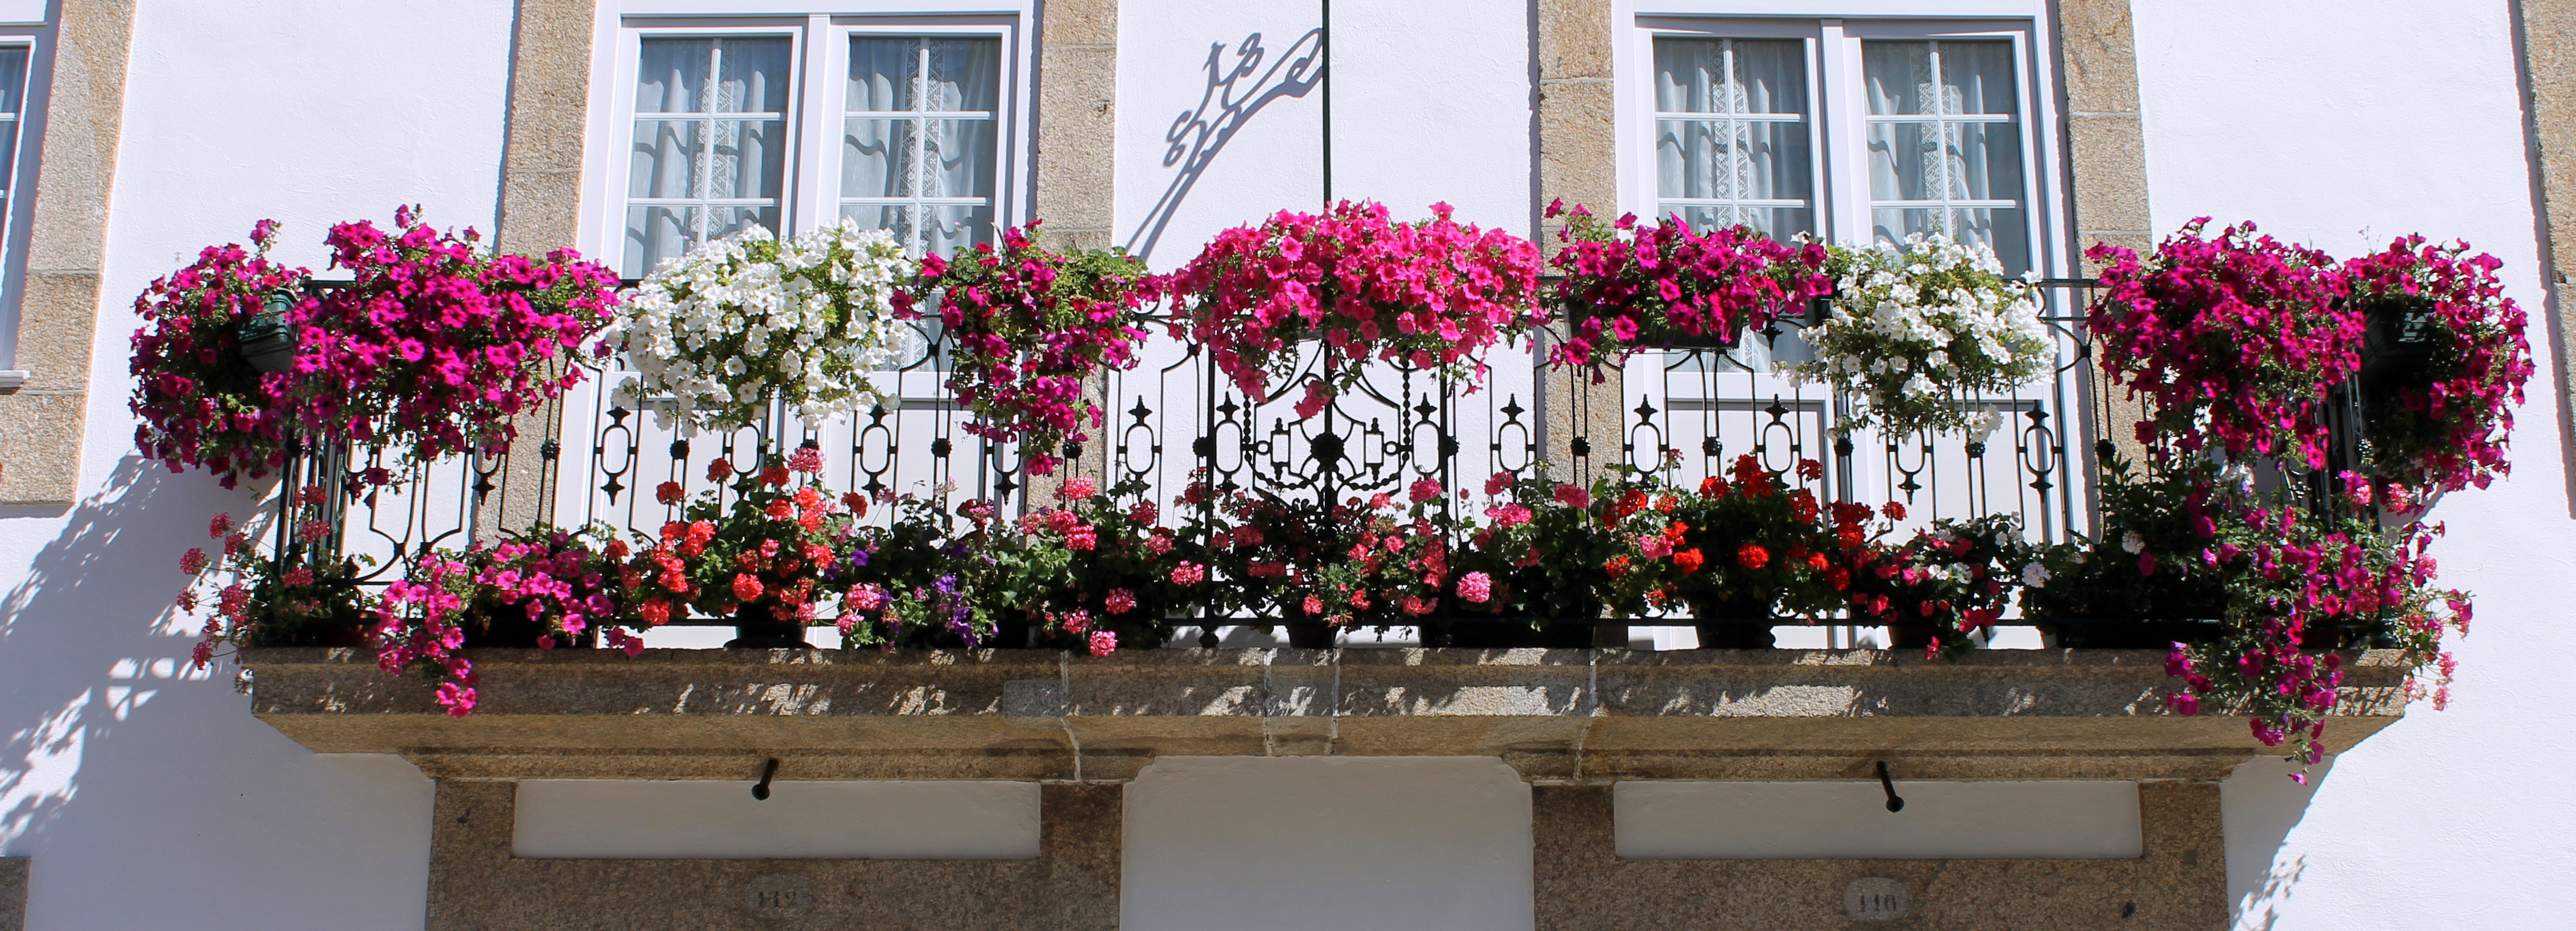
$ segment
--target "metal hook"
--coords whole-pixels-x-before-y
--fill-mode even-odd
[[[1892,813],[1901,811],[1905,804],[1904,800],[1896,794],[1889,771],[1888,764],[1882,760],[1876,762],[1876,772],[1886,794],[1886,810]]]
[[[751,790],[752,796],[757,800],[765,801],[771,796],[770,786],[781,762],[776,758],[769,758],[766,762],[761,776],[757,783]]]

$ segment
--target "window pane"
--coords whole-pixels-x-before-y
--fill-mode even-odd
[[[2018,114],[2011,43],[2007,41],[1945,41],[1938,44],[1942,67],[1946,112],[1962,114]]]
[[[844,106],[853,116],[844,121],[840,188],[844,215],[865,226],[889,229],[911,249],[944,254],[963,244],[990,240],[997,186],[1000,124],[1000,41],[987,38],[852,36]],[[976,198],[979,204],[934,204],[921,200]],[[973,113],[973,118],[936,119],[937,114]]]
[[[926,133],[922,148],[928,170],[922,172],[923,187],[919,194],[926,197],[991,197],[994,184],[995,123],[990,120],[930,120],[923,123]]]
[[[778,231],[778,208],[771,206],[727,206],[706,208],[709,212],[707,234],[710,240],[728,236],[753,226],[758,226],[773,232]]]
[[[716,39],[719,53],[719,75],[713,102],[713,112],[738,113],[784,113],[791,89],[789,64],[791,44],[787,38]]]
[[[697,208],[652,206],[628,208],[625,234],[624,263],[620,269],[621,277],[638,278],[650,273],[662,260],[681,256],[696,244]]]
[[[1942,188],[1938,173],[1940,164],[1939,123],[1871,123],[1868,127],[1871,193],[1872,200],[1920,200],[1937,199]]]
[[[991,208],[984,206],[936,205],[923,208],[925,223],[924,248],[931,253],[946,255],[990,239],[987,233],[992,223]]]
[[[905,195],[903,164],[910,158],[912,121],[907,120],[854,119],[846,121],[841,166],[841,197],[892,197]]]
[[[783,121],[769,120],[714,120],[713,157],[709,160],[708,198],[777,198],[782,192],[785,149]]]
[[[1949,187],[1948,200],[2018,200],[2023,186],[2019,131],[2014,123],[1948,123],[1945,157],[1950,167],[1945,180]]]
[[[917,63],[918,41],[914,39],[855,37],[852,42],[844,104],[850,112],[911,110],[912,75]]]
[[[1695,228],[1706,229],[1743,225],[1776,239],[1786,239],[1802,232],[1813,232],[1813,223],[1809,209],[1804,207],[1767,207],[1730,205],[1708,206],[1685,205],[1673,207],[1665,212],[1670,215],[1677,215]]]
[[[1803,115],[1807,106],[1804,43],[1798,40],[1660,39],[1656,43],[1658,111],[1665,114],[1711,114],[1709,119],[1663,119],[1658,121],[1658,193],[1669,201],[1659,209],[1698,225],[1746,225],[1780,238],[1813,230],[1809,205],[1814,185],[1810,132],[1805,119],[1780,119],[1779,115]]]
[[[1940,232],[1964,243],[1985,245],[1993,249],[2008,275],[2020,275],[2028,269],[2029,242],[2023,212],[2017,208],[1976,208],[1954,209],[1928,208],[1873,209],[1874,238],[1887,241],[1900,241],[1910,234]]]
[[[639,120],[636,125],[634,146],[630,161],[628,197],[679,198],[699,196],[696,174],[701,161],[702,133],[705,123],[701,120]]]
[[[1660,39],[1656,42],[1658,111],[1665,112],[1762,113],[1804,113],[1806,84],[1803,42],[1798,40],[1692,39]]]
[[[1740,200],[1805,200],[1811,188],[1811,157],[1804,123],[1668,120],[1659,122],[1658,166],[1659,196]]]
[[[711,68],[714,41],[707,39],[646,38],[641,41],[641,55],[636,88],[635,113],[698,112],[703,102],[705,79]]]
[[[0,47],[0,113],[15,115],[22,111],[24,104],[24,92],[27,75],[29,50],[24,46],[11,47]]]
[[[922,109],[933,111],[993,111],[998,107],[999,39],[939,39],[924,42],[928,52],[927,99]]]

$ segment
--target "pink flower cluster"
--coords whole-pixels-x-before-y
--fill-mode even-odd
[[[1601,367],[1617,365],[1642,348],[1683,338],[1731,344],[1746,330],[1767,327],[1774,319],[1799,312],[1807,300],[1832,294],[1833,285],[1823,270],[1829,253],[1822,243],[1791,244],[1771,240],[1742,225],[1698,233],[1678,216],[1645,226],[1631,213],[1605,225],[1581,206],[1567,207],[1557,200],[1546,209],[1547,218],[1569,217],[1558,236],[1563,245],[1549,262],[1562,274],[1551,296],[1574,324],[1572,336],[1550,350],[1553,365],[1592,365],[1596,382],[1606,377]]]
[[[260,314],[268,294],[300,286],[310,272],[272,262],[264,256],[275,237],[275,221],[262,220],[254,227],[249,251],[236,244],[205,247],[194,263],[154,282],[136,299],[135,309],[146,325],[133,334],[130,368],[137,385],[129,406],[141,421],[136,431],[137,447],[175,472],[198,465],[208,469],[229,489],[242,478],[259,478],[284,462],[288,421],[283,407],[289,376],[259,373],[240,358],[239,330]]]
[[[2321,469],[2328,444],[2327,390],[2359,372],[2363,322],[2342,300],[2350,291],[2337,263],[2326,253],[2257,235],[2253,223],[2229,227],[2214,239],[2201,236],[2208,218],[2198,218],[2162,243],[2150,258],[2105,243],[2092,246],[2086,256],[2107,266],[2099,278],[2106,289],[2092,305],[2092,327],[2104,344],[2103,369],[2156,402],[2156,420],[2139,424],[2140,441],[2151,442],[2158,431],[2171,435],[2185,454],[2201,450],[2210,436],[2231,456],[2293,456]]]
[[[965,429],[995,442],[1020,441],[1031,474],[1052,474],[1064,444],[1089,440],[1085,430],[1102,424],[1102,409],[1080,396],[1083,384],[1102,367],[1125,369],[1135,365],[1134,348],[1146,334],[1136,323],[1154,290],[1142,264],[1120,252],[1080,251],[1064,255],[1037,247],[1029,236],[1039,225],[1033,221],[1028,228],[1005,230],[1000,252],[984,243],[952,262],[934,255],[924,257],[913,287],[896,295],[898,312],[911,316],[931,291],[939,292],[939,317],[956,344],[948,386],[975,414]]]
[[[459,653],[465,645],[465,633],[460,624],[473,584],[474,570],[464,562],[434,553],[424,555],[407,578],[390,583],[384,593],[375,631],[381,669],[397,675],[418,664],[439,667],[451,681],[440,683],[435,699],[450,716],[463,717],[472,712],[478,696],[474,687],[480,678],[468,660]]]
[[[1259,226],[1222,231],[1195,260],[1161,281],[1159,287],[1183,300],[1171,330],[1206,345],[1216,365],[1257,403],[1274,396],[1272,380],[1296,377],[1299,366],[1293,343],[1318,337],[1326,344],[1324,374],[1308,376],[1297,413],[1308,418],[1360,379],[1360,363],[1372,357],[1480,384],[1486,372],[1481,355],[1493,344],[1547,319],[1535,301],[1540,256],[1535,245],[1505,231],[1454,222],[1448,204],[1433,204],[1434,219],[1413,223],[1393,223],[1384,205],[1343,201],[1323,215],[1282,211]]]
[[[2349,260],[2343,267],[2366,313],[2405,314],[2419,309],[2428,315],[2428,337],[2436,343],[2423,371],[2412,379],[2392,383],[2387,397],[2366,397],[2371,458],[2384,479],[2419,489],[2457,490],[2471,484],[2481,488],[2511,471],[2506,456],[2513,406],[2524,401],[2524,386],[2535,370],[2526,335],[2527,317],[2503,291],[2495,272],[2503,263],[2490,254],[2467,255],[2467,242],[2439,247],[2413,234],[2393,241],[2386,251]],[[2399,329],[2408,322],[2397,318],[2384,322]]]
[[[477,233],[445,234],[419,221],[416,208],[398,208],[391,234],[366,221],[334,225],[326,239],[336,267],[353,273],[351,284],[302,301],[288,315],[301,337],[293,371],[293,418],[308,429],[370,445],[400,445],[420,461],[472,449],[503,451],[516,435],[510,418],[581,380],[580,366],[549,363],[570,357],[606,320],[615,301],[616,275],[566,249],[538,261],[521,256],[480,254]]]

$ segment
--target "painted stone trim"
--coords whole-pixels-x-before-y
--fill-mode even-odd
[[[578,243],[591,66],[597,14],[594,0],[519,0],[515,14],[496,247],[506,253],[540,256]],[[515,418],[519,438],[486,481],[493,485],[477,511],[475,536],[486,539],[501,531],[551,522],[558,460],[544,451],[559,448],[563,416],[561,402],[548,402]]]
[[[33,214],[25,244],[27,259],[21,300],[16,367],[31,374],[15,392],[0,393],[0,505],[69,505],[76,497],[100,291],[106,222],[120,131],[125,80],[134,18],[132,0],[61,0],[55,34],[52,83],[47,92],[44,132],[37,157]]]
[[[1538,196],[1541,205],[1556,200],[1614,212],[1618,204],[1616,110],[1613,62],[1616,27],[1611,0],[1538,0],[1536,7],[1537,150]],[[1562,480],[1588,482],[1594,472],[1625,460],[1624,380],[1617,368],[1603,370],[1604,382],[1594,384],[1588,371],[1543,368],[1535,407],[1540,453]],[[1539,230],[1541,247],[1552,254],[1561,222],[1543,221]],[[1544,345],[1564,336],[1561,323],[1552,339],[1542,337]]]
[[[1612,793],[1608,786],[1533,786],[1535,926],[1542,931],[1654,931],[1719,927],[1756,931],[1867,926],[1846,916],[1844,892],[1853,881],[1868,876],[1895,880],[1905,885],[1909,907],[1893,928],[2040,928],[2199,929],[2224,927],[2228,916],[2225,852],[2217,781],[2143,782],[2139,788],[2144,855],[2135,859],[1968,859],[1934,860],[1790,859],[1740,860],[1622,860],[1616,856]]]
[[[28,894],[31,860],[26,857],[0,857],[0,931],[23,931]]]
[[[1085,783],[1122,783],[1158,756],[1494,756],[1536,781],[1603,782],[1630,779],[1865,779],[1880,758],[1921,779],[2217,779],[2265,750],[2234,716],[2170,714],[2162,700],[2170,685],[2161,651],[1984,651],[1942,662],[1899,651],[1707,651],[1387,649],[1150,650],[1091,657],[1036,650],[842,652],[655,650],[633,660],[612,651],[471,650],[485,696],[472,717],[446,718],[420,680],[386,677],[358,650],[249,649],[253,713],[315,753],[401,753],[436,778],[738,778],[775,756],[781,779],[1009,779]],[[2404,669],[2394,651],[2352,652],[2334,733],[2355,743],[2404,715]]]
[[[690,859],[537,859],[512,856],[515,782],[440,779],[436,787],[426,927],[430,931],[649,931],[655,929],[770,931],[781,928],[1097,929],[1116,928],[1123,844],[1123,789],[1116,786],[1042,785],[1040,856],[1034,860]]]
[[[2576,0],[2521,0],[2513,6],[2519,13],[2516,42],[2523,77],[2534,192],[2540,223],[2542,272],[2553,302],[2563,301],[2564,287],[2571,282],[2570,269],[2576,269]],[[2553,321],[2552,343],[2558,361],[2562,397],[2576,392],[2576,359],[2571,359],[2567,347],[2576,344],[2576,327],[2560,309],[2546,315]],[[2561,430],[2576,430],[2576,418],[2563,422]],[[2576,417],[2576,413],[2562,410],[2561,418]]]
[[[1034,217],[1045,222],[1041,228],[1051,246],[1109,247],[1114,224],[1114,173],[1118,14],[1116,0],[1050,0],[1038,8],[1039,44],[1036,80]]]
[[[2131,0],[2065,0],[2057,5],[2059,67],[2067,126],[2071,202],[2077,251],[2100,241],[2141,251],[2152,246],[2154,236],[2149,211],[2143,128],[2131,18]]]

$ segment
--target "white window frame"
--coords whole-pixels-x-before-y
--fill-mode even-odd
[[[1642,0],[1627,4],[1635,26],[1615,53],[1620,209],[1644,217],[1658,215],[1654,43],[1657,38],[1799,38],[1808,44],[1810,152],[1816,161],[1813,217],[1817,235],[1832,242],[1866,242],[1872,233],[1867,132],[1868,118],[1861,43],[1870,40],[2005,40],[2013,43],[2023,165],[2021,203],[2032,268],[2049,277],[2071,274],[2075,258],[2063,184],[2061,121],[2056,103],[2058,78],[2040,4],[2007,0],[1956,0],[1905,4],[1907,15],[1834,15],[1835,4],[1794,0],[1719,4],[1702,0]],[[1842,6],[1880,13],[1894,5],[1876,0],[1848,0]]]
[[[27,255],[24,237],[32,222],[47,103],[52,79],[52,26],[37,24],[0,25],[0,48],[23,48],[28,53],[25,80],[15,124],[8,171],[0,176],[0,191],[6,191],[5,210],[0,210],[0,391],[17,389],[28,376],[26,361],[18,357]]]
[[[1028,12],[1022,5],[933,2],[904,11],[866,12],[886,4],[854,0],[838,6],[862,8],[860,13],[802,12],[798,15],[758,15],[748,3],[707,0],[696,15],[674,15],[675,2],[629,2],[623,11],[603,3],[593,67],[584,192],[585,208],[577,249],[615,265],[622,265],[634,106],[633,87],[644,37],[792,36],[793,84],[778,232],[790,235],[827,225],[840,215],[840,161],[849,40],[854,35],[981,37],[1000,40],[1000,99],[992,234],[1028,222],[1033,189],[1033,44],[1028,37]]]

